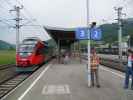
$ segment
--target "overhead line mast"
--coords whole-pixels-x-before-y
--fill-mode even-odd
[[[116,8],[115,6],[115,9],[117,12],[118,19],[117,17],[118,23],[118,36],[119,50],[119,56],[120,64],[122,64],[122,47],[123,49],[122,44],[122,15],[126,15],[122,13],[122,11],[123,7],[120,7]]]
[[[16,13],[16,18],[14,19],[16,22],[15,29],[16,27],[16,54],[18,52],[18,48],[20,43],[18,42],[20,42],[19,38],[20,32],[20,26],[21,28],[20,21],[23,19],[21,18],[20,17],[20,10],[23,9],[23,6],[19,7],[20,6],[14,6],[14,9],[10,10],[10,12],[15,11]]]

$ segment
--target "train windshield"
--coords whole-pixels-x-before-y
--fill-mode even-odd
[[[33,52],[33,47],[34,49],[35,45],[26,45],[22,44],[24,45],[20,45],[19,52],[27,52],[28,53]]]
[[[22,41],[24,42],[22,43],[27,44],[36,44],[37,43],[37,39],[26,39]]]
[[[36,44],[38,42],[36,41],[30,41],[26,40],[28,41],[23,41],[23,43],[28,44]]]

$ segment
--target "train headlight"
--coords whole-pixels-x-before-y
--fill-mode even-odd
[[[24,53],[19,53],[20,56],[24,55],[22,54]]]
[[[32,54],[33,53],[28,53],[27,52],[28,56]]]

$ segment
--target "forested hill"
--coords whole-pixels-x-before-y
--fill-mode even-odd
[[[0,50],[8,50],[15,49],[15,45],[13,45],[2,40],[0,40]]]
[[[117,23],[114,23],[110,24],[104,24],[100,26],[102,30],[103,34],[103,36],[102,40],[107,42],[111,43],[118,40],[118,27]],[[122,36],[123,34],[123,36],[130,35],[131,37],[131,43],[133,46],[133,18],[128,18],[130,19],[125,19],[123,22],[123,26],[122,24],[123,28],[122,30],[123,30]]]

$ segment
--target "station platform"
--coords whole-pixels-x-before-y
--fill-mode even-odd
[[[133,90],[127,89],[128,90],[123,89],[124,75],[124,73],[111,69],[108,68],[104,66],[100,66],[99,68],[99,72],[100,82],[101,88],[93,87],[94,88],[89,88],[87,84],[87,73],[86,64],[82,62],[81,64],[79,61],[80,60],[70,60],[72,61],[68,63],[70,64],[63,65],[65,64],[57,64],[56,60],[47,65],[45,65],[37,71],[25,81],[7,95],[1,100],[133,100]]]

